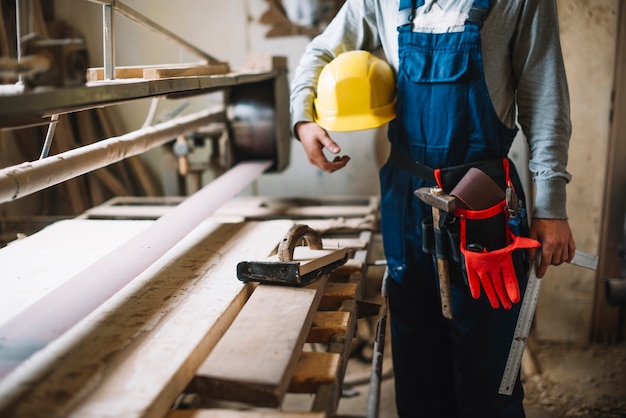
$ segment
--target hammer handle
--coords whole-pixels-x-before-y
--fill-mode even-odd
[[[448,260],[437,257],[437,266],[440,289],[440,293],[442,313],[445,318],[452,319],[451,293],[450,286],[450,280],[448,264]],[[433,227],[437,230],[439,230],[440,214],[440,210],[434,206],[432,207]]]
[[[448,261],[446,260],[437,258],[438,273],[439,279],[440,288],[440,292],[442,311],[444,317],[450,319],[453,317],[452,313],[451,300],[450,285],[448,265]]]

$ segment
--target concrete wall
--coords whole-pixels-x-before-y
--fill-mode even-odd
[[[598,255],[603,196],[606,179],[605,171],[610,129],[611,94],[613,87],[618,0],[558,0],[562,44],[570,90],[573,131],[570,147],[570,158],[568,168],[573,177],[568,189],[568,214],[578,249]],[[592,271],[568,265],[550,268],[543,284],[536,316],[536,329],[538,337],[547,340],[587,342],[589,335],[594,299],[595,275]]]
[[[558,0],[563,46],[572,100],[572,118],[574,126],[569,168],[574,178],[569,188],[568,209],[572,226],[579,249],[596,254],[599,247],[600,212],[605,178],[604,170],[609,134],[609,116],[614,60],[617,0]],[[267,39],[264,35],[269,28],[257,22],[268,5],[264,0],[233,0],[221,2],[213,0],[127,0],[127,4],[221,60],[227,61],[234,67],[244,65],[247,54],[261,52],[287,56],[291,75],[309,39],[302,36]],[[378,194],[377,170],[386,149],[383,130],[376,130],[355,134],[336,135],[337,140],[352,160],[345,169],[329,176],[309,165],[299,144],[293,143],[290,167],[284,173],[265,176],[249,191],[263,195],[296,196],[343,194]],[[550,269],[543,285],[536,318],[536,329],[540,339],[585,342],[588,337],[593,300],[594,273],[577,267],[564,266]],[[118,17],[116,23],[117,47],[117,65],[157,64],[196,61],[194,57],[122,17]],[[92,55],[92,66],[101,65],[101,7],[86,1],[57,0],[57,17],[71,22],[86,38]],[[128,130],[140,127],[150,102],[120,106],[119,111]],[[526,149],[518,140],[512,154],[523,165],[526,160]],[[185,111],[205,106],[214,98],[209,97],[194,101]],[[155,170],[160,170],[161,156],[157,150],[149,155]],[[162,103],[160,110],[165,111],[180,106],[180,102]]]

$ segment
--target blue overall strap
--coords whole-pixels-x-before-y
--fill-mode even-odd
[[[408,25],[412,23],[414,17],[414,13],[415,9],[416,9],[424,4],[424,0],[400,0],[399,7],[399,12],[397,25],[398,27]]]
[[[481,28],[482,28],[484,22],[488,15],[491,3],[491,0],[475,0],[468,14],[468,17],[465,23],[474,24]]]
[[[424,0],[416,0],[418,1],[412,0],[400,0],[399,6],[399,10],[410,9],[415,7],[415,8],[419,7],[424,4]]]

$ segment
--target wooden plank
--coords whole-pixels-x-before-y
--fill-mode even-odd
[[[311,219],[303,216],[303,222],[322,234],[329,233],[341,233],[348,232],[352,234],[356,231],[367,231],[377,229],[377,198],[366,197],[356,201],[352,200],[351,203],[363,203],[368,205],[367,211],[361,208],[357,209],[353,206],[336,205],[337,199],[330,199],[332,214],[336,218],[326,219]],[[215,212],[214,216],[218,217],[226,222],[236,219],[240,221],[247,220],[282,219],[295,219],[282,209],[275,209],[286,205],[291,201],[304,204],[315,203],[296,199],[277,199],[253,197],[239,197],[227,203]],[[124,208],[128,207],[128,217],[137,216],[135,206],[148,206],[152,203],[156,206],[162,204],[158,197],[147,197],[127,196],[115,203],[120,207],[115,209],[115,216],[124,217]],[[367,246],[367,241],[362,235],[357,238],[324,237],[324,247],[341,247],[363,249]],[[89,209],[96,216],[100,216],[101,206]],[[102,209],[104,218],[108,215],[107,209]],[[304,213],[309,216],[313,213]],[[320,198],[315,201],[320,203]],[[365,212],[366,216],[360,216]],[[171,203],[165,201],[166,205]],[[325,199],[321,199],[322,204]]]
[[[87,210],[82,214],[90,219],[157,219],[172,210],[173,206],[99,206]]]
[[[115,68],[115,78],[120,79],[141,78],[152,79],[173,77],[206,75],[223,74],[230,72],[230,67],[228,63],[223,62],[214,64],[198,63],[172,64],[141,65],[131,66],[119,66]],[[87,69],[87,81],[99,81],[104,80],[104,71],[103,67],[95,67]]]
[[[333,335],[346,333],[350,318],[350,312],[319,311],[315,314],[306,342],[309,343],[327,343]]]
[[[319,305],[319,309],[337,309],[344,300],[356,299],[357,295],[358,283],[341,283],[329,282],[326,287],[326,289]]]
[[[155,79],[179,77],[201,76],[223,74],[230,72],[230,68],[228,63],[215,63],[217,64],[212,64],[189,66],[184,65],[178,66],[170,66],[162,68],[151,67],[149,68],[144,68],[143,73],[143,79]]]
[[[360,272],[363,270],[363,260],[352,258],[347,260],[345,264],[339,267],[331,273],[331,279],[335,280],[339,278],[346,277],[353,273]]]
[[[282,402],[323,291],[327,281],[327,275],[317,282],[305,287],[298,287],[259,285],[227,332],[206,360],[198,369],[195,377],[187,391],[215,398],[243,402],[261,406],[277,407]]]
[[[167,416],[167,418],[326,418],[327,414],[320,412],[294,411],[253,410],[244,410],[208,409],[206,410],[179,410],[170,412]]]
[[[341,396],[343,382],[350,355],[351,345],[357,325],[356,304],[356,300],[349,299],[342,302],[340,306],[340,311],[349,313],[349,322],[346,333],[342,334],[336,334],[332,337],[327,351],[330,353],[339,353],[341,361],[335,381],[331,383],[319,385],[311,410],[324,412],[330,415],[335,415]]]
[[[119,66],[115,68],[115,79],[143,78],[143,70],[146,66]],[[104,80],[104,71],[103,67],[93,67],[87,69],[87,81],[90,82]]]
[[[96,219],[157,219],[173,209],[184,200],[184,197],[178,196],[164,196],[158,197],[152,196],[148,197],[128,196],[117,196],[99,205],[86,210],[80,217]],[[224,218],[219,219],[224,221]]]
[[[198,367],[228,327],[245,301],[252,287],[237,280],[235,274],[236,263],[243,257],[256,257],[271,251],[293,224],[289,221],[237,224],[220,224],[214,221],[206,221],[196,228],[166,255],[86,318],[0,382],[0,416],[22,417],[43,416],[88,417],[156,417],[165,416]]]
[[[355,250],[358,249],[366,249],[368,242],[360,238],[323,238],[323,248],[346,248]]]
[[[186,197],[182,196],[116,196],[101,204],[100,206],[170,206],[172,207],[177,205],[184,201]]]
[[[331,384],[336,381],[341,360],[341,356],[337,353],[317,352],[302,352],[296,366],[288,389],[289,393],[314,393],[322,384]]]
[[[281,217],[293,219],[303,219],[343,217],[361,217],[378,212],[379,199],[375,197],[330,196],[312,199],[300,198],[292,198],[250,197],[245,196],[232,200],[216,211],[214,215],[239,215],[251,219],[275,219]]]

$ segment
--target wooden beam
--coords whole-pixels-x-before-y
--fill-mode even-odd
[[[231,71],[228,63],[221,62],[213,64],[198,63],[178,64],[164,64],[150,65],[128,66],[118,66],[115,70],[115,79],[121,79],[139,78],[142,79],[153,79],[174,77],[225,74]],[[104,69],[101,67],[92,67],[87,70],[87,81],[99,81],[104,80]]]
[[[161,68],[145,68],[143,71],[143,79],[154,79],[178,77],[201,76],[221,74],[227,74],[230,70],[228,63],[216,63],[214,64],[187,66],[176,66]]]
[[[258,286],[232,325],[203,364],[198,368],[195,378],[186,391],[225,400],[234,400],[261,406],[276,407],[280,405],[289,385],[295,366],[328,279],[327,275],[307,287],[295,287],[266,285],[262,284]]]
[[[339,353],[316,352],[302,352],[295,368],[288,390],[289,393],[314,393],[322,384],[331,384],[336,381],[341,361],[341,357]]]
[[[347,299],[340,304],[340,311],[349,313],[349,321],[346,333],[340,334],[336,334],[332,337],[327,350],[330,353],[338,353],[341,359],[336,378],[332,383],[322,384],[317,390],[314,402],[311,409],[314,411],[320,411],[331,415],[336,412],[342,392],[344,376],[350,356],[351,346],[357,324],[356,311],[356,301],[352,299]]]
[[[319,306],[320,309],[328,309],[326,310],[337,309],[344,300],[357,300],[358,283],[339,283],[329,282]]]
[[[346,333],[350,318],[350,312],[319,311],[315,315],[306,342],[309,343],[328,343],[333,335]]]

